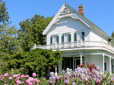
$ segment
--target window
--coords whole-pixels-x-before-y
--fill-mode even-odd
[[[67,42],[71,42],[71,34],[70,34],[66,33],[68,34],[63,34],[62,37],[62,43]]]
[[[71,34],[69,34],[69,42],[71,42]]]
[[[86,33],[82,32],[82,39],[84,42],[85,38],[85,34]]]
[[[78,41],[83,40],[84,42],[85,38],[85,32],[75,32],[74,35],[74,41]]]
[[[57,36],[57,43],[59,43],[59,36]]]
[[[64,35],[62,35],[62,43],[64,43]]]
[[[50,38],[50,44],[52,44],[52,35]]]
[[[74,33],[74,41],[77,41],[77,33]]]
[[[104,62],[104,70],[106,71],[107,70],[106,66],[106,62]]]
[[[54,35],[50,37],[50,44],[59,43],[59,36],[58,35]]]

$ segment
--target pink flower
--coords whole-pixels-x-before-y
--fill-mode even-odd
[[[20,79],[20,77],[17,78]]]
[[[29,77],[29,75],[26,75],[26,77]]]
[[[1,79],[4,79],[6,77],[1,77]]]
[[[29,77],[28,80],[33,81],[34,79],[35,78]]]
[[[21,82],[24,83],[24,81]]]
[[[46,79],[47,78],[42,79],[45,81]]]
[[[29,84],[30,80],[26,80],[26,83]]]
[[[36,73],[33,73],[32,76],[35,77],[36,77]]]
[[[13,75],[13,78],[18,77],[18,75]]]
[[[9,80],[14,79],[11,77],[9,77]]]
[[[24,78],[24,75],[21,75],[21,78]]]
[[[32,81],[31,83],[30,81],[28,85],[32,85]]]
[[[36,77],[33,81],[36,82],[38,81]]]
[[[4,75],[1,75],[2,78]]]
[[[5,73],[4,75],[5,77],[8,76],[8,73]]]
[[[17,74],[18,78],[20,75],[21,74]]]
[[[19,81],[16,81],[17,84],[21,84],[21,81],[17,80]]]

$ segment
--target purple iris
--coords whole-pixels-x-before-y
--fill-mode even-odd
[[[65,85],[69,85],[69,80],[64,80]]]

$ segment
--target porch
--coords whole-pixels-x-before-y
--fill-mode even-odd
[[[61,72],[62,70],[66,70],[66,68],[72,68],[70,69],[75,70],[76,67],[82,63],[82,64],[87,62],[88,61],[90,65],[92,63],[93,65],[93,63],[97,66],[99,66],[100,72],[106,72],[106,73],[110,72],[112,74],[114,71],[114,57],[113,56],[108,54],[109,53],[102,52],[98,51],[100,52],[88,52],[80,51],[82,52],[67,53],[67,52],[62,55],[64,56],[62,61],[61,62],[60,64],[59,62],[58,68],[58,72]]]
[[[67,62],[69,62],[69,66],[68,67],[73,69],[74,70],[77,66],[80,62],[80,64],[88,61],[89,63],[93,63],[97,66],[99,66],[100,70],[100,72],[107,72],[105,73],[110,72],[110,73],[114,72],[114,47],[111,46],[111,45],[101,41],[102,42],[98,41],[84,41],[80,40],[80,41],[73,42],[61,43],[57,43],[48,45],[44,45],[38,46],[35,45],[29,49],[31,50],[36,48],[47,49],[52,49],[54,51],[59,50],[64,53],[63,54],[64,57],[62,58],[65,60],[60,62],[62,63],[59,63],[58,68],[58,72],[61,72],[64,68],[64,71],[67,67],[67,65],[63,63],[66,62],[68,64]],[[70,58],[68,60],[64,58]]]

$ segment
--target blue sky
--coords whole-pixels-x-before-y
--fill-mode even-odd
[[[110,36],[111,36],[112,32],[113,30],[114,32],[114,7],[113,3],[114,5],[114,0],[2,0],[5,1],[6,5],[7,9],[8,8],[7,12],[8,11],[10,17],[10,21],[13,23],[10,25],[16,25],[16,28],[20,29],[19,22],[20,22],[27,19],[27,18],[31,18],[36,14],[41,15],[45,17],[50,17],[56,14],[64,3],[65,2],[76,10],[78,11],[78,5],[82,4],[86,7],[84,9],[85,17],[87,18],[99,27],[106,33]]]

